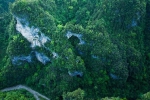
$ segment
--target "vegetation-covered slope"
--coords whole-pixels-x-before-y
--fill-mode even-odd
[[[35,89],[52,99],[62,99],[66,100],[69,96],[77,96],[72,98],[89,99],[99,99],[103,97],[110,96],[132,99],[132,100],[137,98],[150,90],[149,79],[150,74],[149,70],[150,66],[149,59],[150,61],[149,32],[149,26],[150,0],[74,0],[15,0],[10,6],[8,11],[5,3],[1,3],[3,8],[5,7],[6,12],[2,12],[0,19],[1,21],[0,42],[2,43],[0,53],[0,66],[1,70],[0,75],[0,88],[3,88],[20,84],[25,84]]]

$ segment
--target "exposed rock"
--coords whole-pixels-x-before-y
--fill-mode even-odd
[[[113,79],[117,80],[118,79],[123,79],[114,74],[110,73],[110,77]]]
[[[92,58],[96,59],[100,58],[98,56],[94,55],[92,55]]]
[[[83,72],[79,71],[74,71],[72,72],[68,71],[68,74],[73,77],[74,76],[78,76],[82,77],[83,76]]]
[[[29,56],[25,56],[21,55],[23,56],[17,56],[13,57],[12,62],[14,65],[18,65],[22,64],[22,61],[29,62],[29,63],[32,62],[32,58],[29,54]]]
[[[77,37],[80,41],[79,45],[85,44],[85,42],[86,41],[82,40],[82,35],[80,34],[73,33],[69,31],[68,31],[66,35],[68,39],[72,37],[73,36]]]
[[[38,60],[39,61],[43,64],[45,65],[47,62],[50,62],[50,59],[45,55],[43,53],[35,52],[36,57]]]
[[[21,19],[17,17],[16,18],[17,22],[16,26],[16,30],[21,33],[23,37],[24,37],[31,43],[31,47],[33,47],[40,46],[38,47],[44,46],[45,43],[50,40],[49,37],[45,36],[44,34],[40,32],[39,28],[34,28],[32,25],[31,29],[28,25],[28,23],[25,19]],[[22,22],[26,24],[24,26],[22,23]]]
[[[56,52],[52,52],[53,56],[53,58],[58,58],[59,57],[57,53]]]

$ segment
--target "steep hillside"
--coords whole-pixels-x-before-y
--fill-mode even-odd
[[[149,79],[150,73],[149,71],[150,67],[149,27],[150,0],[75,0],[16,0],[11,4],[10,2],[9,11],[6,5],[6,10],[0,17],[1,22],[0,23],[0,42],[2,43],[0,53],[0,66],[1,70],[0,75],[0,89],[20,84],[24,84],[31,87],[46,96],[53,100],[69,100],[66,98],[76,98],[76,100],[87,99],[99,99],[105,97],[117,97],[126,98],[130,100],[134,100],[138,98],[143,94],[150,91]],[[2,8],[7,4],[1,2]]]

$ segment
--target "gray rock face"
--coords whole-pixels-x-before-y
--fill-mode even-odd
[[[16,18],[17,22],[16,26],[16,30],[21,33],[23,37],[25,37],[31,44],[32,49],[33,47],[40,46],[38,47],[44,46],[45,43],[50,40],[49,37],[45,36],[42,32],[40,32],[39,28],[34,28],[33,26],[30,28],[27,21],[23,19],[21,19],[17,17]],[[20,22],[25,22],[25,25],[24,25]]]
[[[92,55],[92,58],[97,59],[99,59],[99,57],[95,55]]]
[[[45,55],[43,53],[35,52],[36,57],[38,60],[39,61],[43,64],[45,65],[47,62],[50,62],[50,59]]]
[[[131,26],[133,27],[137,26],[137,21],[136,20],[132,20]]]
[[[82,35],[80,34],[73,33],[69,31],[68,31],[66,35],[68,39],[73,36],[77,37],[80,41],[79,45],[85,44],[85,42],[86,41],[82,40]]]
[[[114,74],[110,73],[110,77],[115,80],[121,79],[123,79]]]
[[[53,56],[53,58],[58,58],[59,56],[56,52],[52,52]]]
[[[13,57],[12,62],[12,64],[17,65],[23,64],[21,63],[23,62],[27,62],[31,63],[32,62],[32,58],[29,54],[29,56],[17,56]]]
[[[31,47],[33,48],[37,46],[40,47],[47,48],[43,45],[47,42],[50,41],[50,38],[44,35],[39,29],[40,28],[36,28],[32,26],[33,27],[29,27],[29,23],[26,19],[22,19],[17,17],[15,17],[17,21],[16,28],[17,31],[21,33],[23,37],[24,37],[31,43]],[[39,61],[45,65],[48,62],[50,62],[50,59],[45,55],[42,53],[38,53],[40,52],[35,51],[35,55],[38,60]],[[19,57],[14,57],[12,60],[13,64],[20,64],[19,60],[20,61],[24,61],[31,62],[31,56],[17,56]],[[56,57],[59,56],[55,53],[53,53],[55,58]]]
[[[51,52],[44,44],[49,41],[50,41],[50,38],[46,36],[41,32],[39,28],[35,28],[34,26],[30,27],[29,28],[29,23],[26,19],[17,17],[18,16],[14,16],[17,22],[16,26],[16,30],[20,33],[21,33],[23,37],[27,39],[27,42],[28,40],[31,44],[31,46],[32,48],[37,47],[45,48],[45,49],[49,51],[47,52]],[[18,65],[22,64],[21,61],[31,62],[31,57],[30,55],[28,56],[19,56],[13,57],[12,62],[14,65]],[[50,62],[50,60],[47,56],[42,53],[40,53],[36,51],[34,51],[36,57],[38,61],[39,61],[43,64],[45,65],[48,62]],[[54,59],[55,57],[55,59],[59,57],[59,56],[56,52],[52,52],[53,56]]]
[[[74,71],[72,72],[68,71],[68,74],[73,77],[74,76],[78,76],[82,77],[83,76],[83,72],[79,71]]]

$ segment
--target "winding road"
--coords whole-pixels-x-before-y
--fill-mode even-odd
[[[17,86],[6,88],[0,91],[5,92],[15,90],[24,89],[28,91],[29,92],[35,96],[33,97],[37,100],[41,100],[38,98],[41,97],[45,99],[46,100],[50,100],[50,99],[43,95],[37,92],[26,86],[22,85],[17,85]]]

